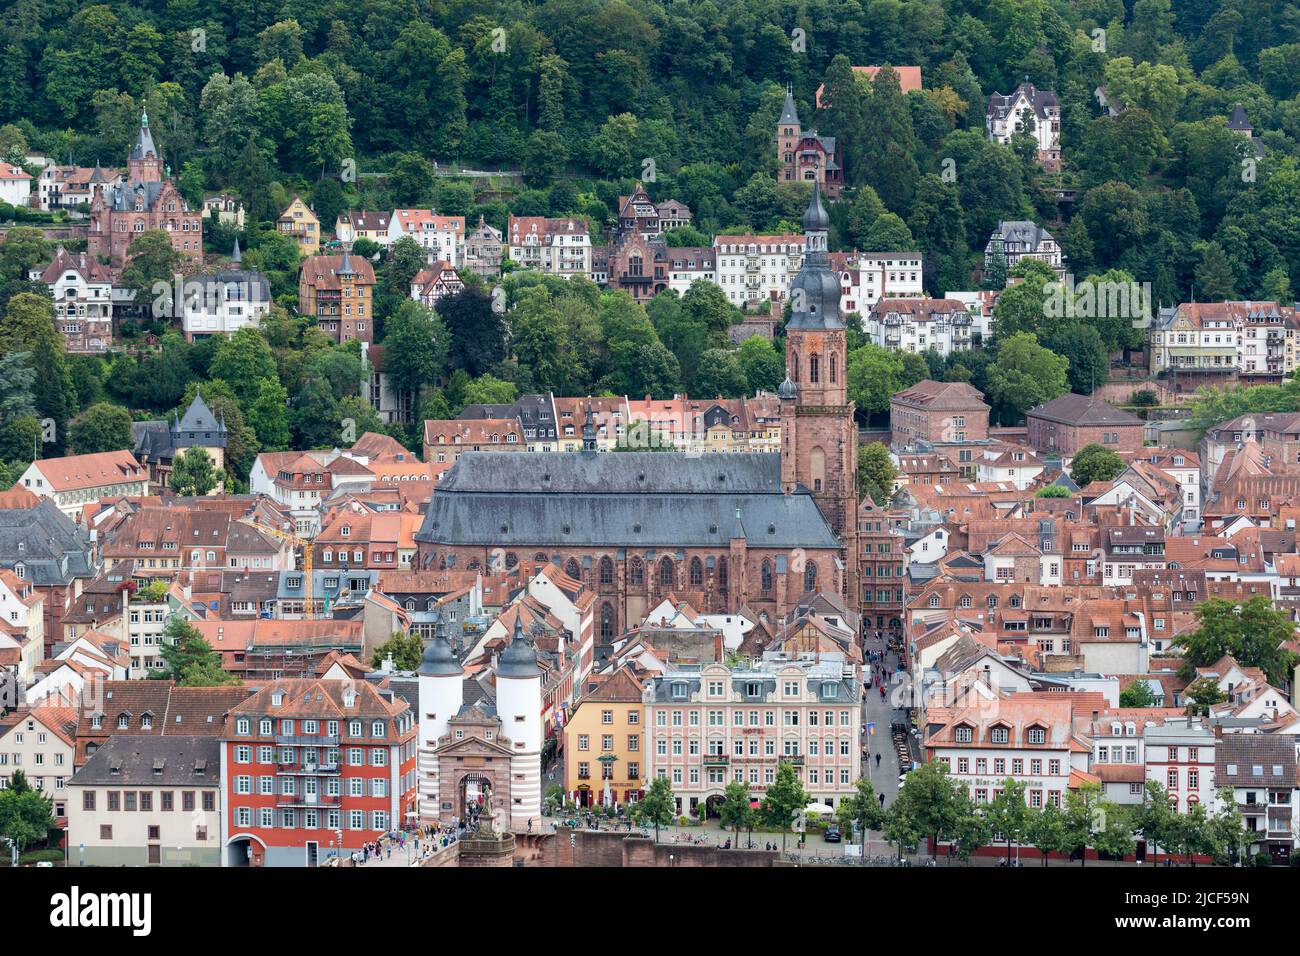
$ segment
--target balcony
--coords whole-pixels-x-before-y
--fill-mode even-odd
[[[340,764],[333,763],[325,764],[320,763],[312,764],[289,764],[277,762],[276,766],[277,774],[309,776],[338,774],[340,770]]]
[[[729,765],[729,755],[725,754],[705,754],[703,757],[703,764],[707,767],[711,766],[716,767]]]
[[[306,808],[304,809],[321,808],[332,809],[341,806],[341,795],[318,795],[278,795],[276,804],[277,808],[287,809]]]
[[[805,759],[804,755],[784,755],[780,757],[780,761],[791,764],[793,766],[800,767],[804,765]]]
[[[339,735],[310,736],[282,735],[277,734],[274,738],[276,745],[330,747],[337,747],[341,741]]]

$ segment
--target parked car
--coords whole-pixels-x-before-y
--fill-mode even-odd
[[[824,835],[825,842],[832,843],[837,843],[841,842],[842,834],[840,825],[836,824],[827,825]]]

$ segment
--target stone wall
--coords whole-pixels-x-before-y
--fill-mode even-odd
[[[712,845],[702,846],[689,844],[655,843],[654,838],[614,831],[571,830],[560,828],[540,846],[534,865],[557,867],[769,867],[777,865],[778,853],[764,850],[724,850]]]

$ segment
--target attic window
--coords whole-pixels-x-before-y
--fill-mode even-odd
[[[500,527],[500,532],[504,534],[508,532],[508,525],[502,524]]]
[[[718,526],[715,524],[711,524],[709,530],[711,534],[716,534],[718,531]]]
[[[775,534],[776,529],[774,525],[768,525],[768,534]]]
[[[562,530],[565,535],[571,533],[571,525],[564,525]]]
[[[640,523],[636,523],[633,527],[634,533],[640,533],[642,529],[642,525]]]

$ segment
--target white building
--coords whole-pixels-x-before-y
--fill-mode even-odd
[[[1061,108],[1057,96],[1052,91],[1041,91],[1027,81],[1018,86],[1011,94],[1003,95],[995,92],[990,95],[986,113],[986,127],[991,140],[1008,146],[1016,134],[1027,134],[1035,138],[1039,163],[1049,170],[1059,169],[1061,156],[1060,138]]]
[[[872,252],[868,253],[831,253],[830,260],[841,281],[841,314],[856,312],[865,317],[880,299],[914,298],[924,296],[923,279],[923,255],[918,252]]]
[[[593,265],[592,248],[587,219],[579,217],[556,219],[541,217],[519,217],[511,215],[508,222],[506,256],[521,268],[553,274],[568,278],[579,275],[591,277]]]
[[[129,679],[141,679],[147,677],[149,671],[161,669],[163,665],[161,650],[164,628],[170,612],[165,595],[156,602],[147,598],[128,600],[128,633],[130,664]]]
[[[689,814],[702,804],[717,805],[728,782],[743,782],[756,800],[774,783],[779,763],[791,763],[813,801],[835,806],[852,793],[861,772],[861,676],[857,667],[838,653],[795,655],[766,651],[761,659],[732,668],[719,662],[691,665],[670,663],[665,672],[646,683],[643,699],[650,736],[647,760],[653,776],[668,778],[680,813]]]
[[[868,337],[874,343],[891,351],[921,353],[932,349],[944,357],[954,351],[966,351],[972,348],[972,320],[965,304],[957,300],[924,298],[891,298],[877,300],[865,324]]]
[[[1061,247],[1052,234],[1030,221],[1000,221],[986,244],[985,257],[985,270],[989,268],[998,251],[1004,255],[1008,280],[1021,259],[1029,258],[1043,262],[1052,268],[1060,279],[1065,278],[1065,267]]]
[[[182,327],[188,341],[193,341],[217,335],[229,336],[245,326],[258,327],[263,317],[270,313],[272,298],[268,280],[258,271],[241,269],[242,256],[236,239],[229,268],[185,279],[181,287],[181,307]]]
[[[22,167],[9,163],[0,163],[0,201],[15,206],[28,207],[30,197],[32,177]]]
[[[81,863],[93,866],[220,866],[223,841],[221,769],[221,747],[216,737],[115,734],[94,752],[68,783],[68,840],[74,865]]]
[[[50,265],[30,269],[29,279],[44,283],[50,290],[54,303],[56,326],[66,339],[68,352],[76,353],[101,353],[107,351],[113,340],[113,319],[114,309],[113,282],[109,269],[95,258],[83,253],[72,255],[59,246]]]
[[[106,496],[143,496],[148,494],[148,472],[127,450],[36,460],[23,473],[18,483],[39,497],[51,498],[62,512],[75,519],[84,505]]]
[[[701,280],[717,284],[716,262],[715,251],[712,247],[670,247],[665,250],[667,259],[669,288],[683,296],[694,282]]]
[[[734,306],[785,299],[793,279],[797,275],[802,264],[805,247],[805,236],[785,234],[781,235],[717,235],[713,240],[716,280]]]
[[[1217,741],[1214,732],[1198,718],[1169,719],[1163,724],[1143,727],[1146,764],[1146,779],[1160,782],[1170,794],[1171,805],[1178,813],[1186,813],[1192,803],[1199,803],[1212,812],[1215,805],[1215,750]]]
[[[388,221],[388,246],[404,236],[409,236],[431,252],[435,260],[445,260],[454,269],[464,260],[465,220],[463,216],[440,216],[428,209],[395,209]]]
[[[73,707],[47,705],[14,713],[0,722],[0,791],[7,787],[14,772],[21,771],[31,787],[53,801],[53,814],[57,820],[67,816],[67,783],[73,772],[77,715]]]

